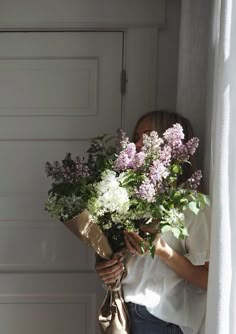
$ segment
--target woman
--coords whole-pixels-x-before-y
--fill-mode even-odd
[[[137,234],[133,232],[125,232],[125,241],[129,254],[126,265],[127,274],[122,283],[125,300],[127,304],[131,321],[131,334],[165,334],[169,333],[176,334],[182,333],[187,334],[197,334],[202,325],[204,317],[208,276],[209,256],[209,210],[207,208],[196,216],[189,212],[185,213],[189,236],[184,240],[177,239],[170,233],[158,235],[155,241],[156,249],[154,260],[150,255],[143,255],[140,246],[143,239]],[[180,123],[184,130],[186,141],[193,135],[190,123],[179,114],[162,111],[154,111],[143,116],[139,119],[134,132],[134,139],[138,151],[142,146],[142,137],[144,133],[148,134],[154,129],[160,134],[175,123]],[[96,264],[96,271],[105,284],[110,284],[122,275],[124,268],[122,262],[116,259],[105,261]],[[187,179],[191,171],[184,165],[184,175]]]

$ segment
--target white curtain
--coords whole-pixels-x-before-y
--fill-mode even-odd
[[[210,190],[212,201],[212,223],[211,252],[208,293],[206,321],[206,334],[236,334],[236,0],[215,0],[213,8],[212,51],[210,64],[213,64],[212,81],[212,87],[208,86],[212,117],[211,125],[212,129],[211,136],[211,168],[210,177],[211,181]]]
[[[177,111],[181,114],[189,119],[193,125],[195,135],[199,137],[200,141],[200,146],[197,152],[198,156],[198,167],[203,168],[202,157],[205,151],[205,130],[203,124],[206,117],[206,99],[208,54],[209,34],[209,30],[210,24],[209,20],[211,7],[211,0],[181,0],[181,20],[180,27],[179,50],[178,82],[177,97]],[[204,179],[206,192],[208,189],[208,168],[204,168]]]

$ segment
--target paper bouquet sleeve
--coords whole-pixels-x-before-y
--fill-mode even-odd
[[[120,279],[113,286],[107,287],[107,293],[98,314],[98,318],[100,329],[102,334],[129,334],[129,319],[126,305],[124,301],[122,288]],[[117,253],[113,255],[113,252],[107,238],[102,231],[99,226],[92,218],[88,210],[85,209],[81,214],[68,221],[64,222],[65,226],[80,239],[93,248],[100,257],[107,259],[121,255]]]
[[[88,210],[86,208],[82,213],[72,219],[68,221],[64,222],[65,226],[73,233],[83,241],[94,249],[98,255],[102,257],[107,259],[111,258],[113,253],[108,241],[106,237],[102,231],[99,226],[92,218]]]

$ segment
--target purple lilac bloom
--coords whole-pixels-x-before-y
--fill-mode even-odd
[[[138,152],[135,156],[133,164],[133,168],[136,169],[137,169],[143,166],[144,162],[145,162],[146,154],[142,151],[140,152]]]
[[[121,152],[115,162],[114,168],[116,169],[114,170],[124,170],[128,168],[133,168],[134,166],[134,161],[136,153],[136,147],[134,143],[129,143],[126,148],[122,151]]]
[[[199,139],[196,137],[194,137],[190,139],[186,144],[188,151],[190,155],[194,155],[195,152],[199,144]]]
[[[155,195],[156,193],[154,185],[149,180],[145,180],[140,186],[136,192],[137,197],[141,198],[142,199],[147,201],[148,202],[154,202],[155,200]]]
[[[170,146],[169,145],[165,145],[162,149],[162,151],[160,153],[159,159],[161,163],[165,166],[168,166],[170,164],[172,156],[172,150]]]
[[[83,159],[81,159],[78,155],[75,159],[75,169],[76,169],[75,173],[75,177],[80,177],[80,176],[84,177],[88,177],[90,175],[90,171],[87,165],[85,164],[87,163],[84,163]]]
[[[76,157],[75,161],[71,159],[71,155],[67,154],[66,158],[61,163],[57,161],[55,161],[52,163],[46,162],[45,170],[48,177],[52,177],[56,182],[66,182],[70,183],[75,182],[80,178],[83,177],[87,177],[90,175],[89,170],[87,166],[80,157]]]
[[[151,166],[149,174],[150,178],[154,185],[156,185],[156,183],[162,181],[162,179],[165,179],[169,174],[169,170],[165,167],[163,163],[158,160],[157,160],[155,161],[154,161],[152,166]]]
[[[164,139],[168,142],[171,147],[177,147],[181,145],[184,138],[184,134],[182,126],[178,123],[177,123],[172,126],[172,127],[167,129],[164,133],[163,135]]]
[[[126,148],[129,143],[129,139],[130,138],[126,137],[126,134],[124,130],[120,128],[120,129],[117,130],[116,135],[116,141],[117,153],[118,153]]]
[[[89,150],[89,153],[95,153],[101,151],[102,151],[103,147],[102,143],[96,139],[92,139]]]
[[[193,173],[191,177],[186,181],[186,186],[190,188],[191,189],[192,189],[196,190],[198,187],[200,183],[201,177],[202,179],[202,174],[201,170],[197,170],[197,171]]]
[[[182,145],[177,146],[172,149],[172,154],[173,158],[181,161],[188,161],[189,159],[189,152],[187,146],[184,144],[180,144]]]
[[[52,177],[53,178],[57,181],[61,180],[62,178],[63,172],[62,167],[58,161],[54,161],[53,163],[47,162],[46,163],[45,170],[48,177]]]

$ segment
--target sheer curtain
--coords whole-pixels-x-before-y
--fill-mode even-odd
[[[212,201],[212,223],[211,252],[206,321],[206,334],[236,334],[236,222],[236,0],[215,0],[213,8],[212,50],[210,64],[213,64],[212,79],[212,87],[208,87],[212,115],[211,126],[211,166],[210,179],[211,181],[210,190]]]

